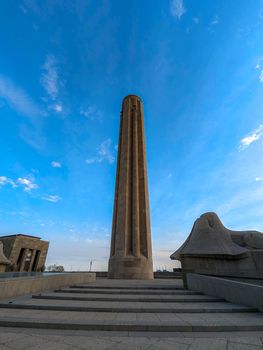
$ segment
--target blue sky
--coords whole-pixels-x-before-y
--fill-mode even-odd
[[[233,229],[263,229],[263,2],[259,0],[201,0],[139,0],[123,1],[119,0],[21,1],[10,0],[0,2],[0,234],[28,233],[51,241],[47,264],[56,263],[65,265],[67,269],[86,269],[91,258],[95,269],[106,269],[109,253],[120,110],[123,97],[129,93],[141,95],[144,103],[154,265],[172,267],[169,256],[187,237],[194,221],[199,215],[207,211],[216,211],[225,225]]]

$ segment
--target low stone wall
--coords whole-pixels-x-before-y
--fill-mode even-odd
[[[96,282],[96,273],[59,273],[57,274],[47,275],[28,277],[22,277],[3,279],[0,280],[0,298],[6,298],[11,297],[44,291],[46,290],[59,288],[71,285],[72,284],[78,284]]]
[[[188,289],[201,292],[208,295],[224,298],[226,300],[233,303],[248,306],[254,307],[258,309],[263,312],[263,286],[259,285],[251,284],[247,282],[236,281],[224,278],[211,276],[201,275],[193,273],[186,274]]]

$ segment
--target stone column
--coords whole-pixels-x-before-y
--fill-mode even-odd
[[[138,96],[133,95],[129,95],[123,100],[120,124],[117,170],[115,192],[112,232],[111,247],[108,275],[109,278],[138,279],[153,279],[153,274],[149,205],[148,186],[147,172],[143,110],[142,101]]]
[[[24,267],[26,262],[27,255],[29,251],[29,250],[30,249],[26,248],[23,253],[23,255],[21,259],[21,262],[19,272],[23,272],[24,271]]]
[[[37,250],[34,249],[32,252],[31,260],[30,263],[28,272],[32,272],[32,269],[33,265]]]

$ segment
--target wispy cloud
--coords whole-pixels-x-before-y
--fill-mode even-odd
[[[259,18],[262,19],[263,19],[263,0],[261,0],[260,5],[259,14]]]
[[[56,112],[61,113],[63,111],[63,107],[62,104],[55,104],[53,107]]]
[[[106,161],[110,164],[114,163],[115,157],[113,150],[112,141],[111,139],[108,139],[103,142],[100,145],[97,149],[98,153],[97,151],[98,155],[96,157],[92,158],[86,159],[86,163],[88,164],[99,163],[105,160]]]
[[[214,26],[218,24],[219,22],[219,18],[217,15],[215,16],[214,17],[210,23],[209,25],[212,26]]]
[[[22,14],[27,14],[28,11],[27,10],[22,4],[20,7],[20,10],[24,13]]]
[[[0,176],[0,187],[7,185],[11,185],[13,188],[17,187],[17,186],[13,180],[5,176]]]
[[[219,18],[216,14],[210,22],[209,21],[208,27],[208,31],[212,33],[214,32],[215,26],[217,26],[219,23]]]
[[[55,203],[59,201],[60,200],[62,200],[60,199],[62,198],[57,195],[48,195],[40,197],[44,200]]]
[[[7,104],[17,112],[28,117],[33,117],[44,114],[41,110],[28,94],[21,88],[14,83],[14,82],[7,78],[0,75],[0,98],[4,99]]]
[[[263,125],[259,125],[259,127],[255,130],[253,131],[245,137],[241,139],[239,149],[241,151],[245,149],[250,146],[250,144],[260,139],[263,135]]]
[[[246,189],[236,193],[235,195],[230,198],[224,203],[216,208],[217,213],[221,216],[228,214],[232,211],[242,207],[247,206],[257,205],[257,203],[262,201],[263,189],[262,183],[261,186],[260,186],[255,189]]]
[[[259,73],[258,78],[261,83],[263,83],[263,58],[261,57],[258,61],[255,67],[255,69],[259,71]]]
[[[62,84],[61,78],[60,80],[59,77],[57,65],[57,62],[54,56],[55,55],[50,54],[46,56],[46,60],[43,66],[43,73],[41,77],[41,83],[47,94],[53,103],[51,106],[55,111],[59,113],[62,112],[63,108],[62,104],[58,101],[59,91],[60,87]]]
[[[256,182],[263,181],[263,177],[256,177],[255,180]]]
[[[37,189],[38,187],[38,186],[35,182],[34,184],[34,179],[24,178],[18,178],[16,182],[24,188],[24,191],[29,192],[33,189]]]
[[[42,130],[43,118],[47,113],[37,104],[33,100],[25,91],[10,79],[0,75],[0,108],[1,106],[1,99],[14,110],[18,113],[26,117],[27,121],[24,120],[22,124],[19,125],[20,131],[20,135],[23,140],[32,146],[37,149],[43,149],[45,143],[45,139],[42,134]]]
[[[82,109],[80,110],[80,114],[93,121],[96,120],[101,120],[102,116],[101,110],[100,112],[95,106],[90,106],[86,109]]]
[[[90,165],[91,164],[98,162],[99,162],[103,161],[101,160],[96,157],[97,158],[90,158],[86,159],[86,163]]]
[[[51,98],[51,99],[55,101],[57,97],[58,93],[58,75],[56,66],[56,62],[54,56],[50,54],[51,55],[47,55],[46,60],[43,66],[44,73],[43,73],[41,78],[41,82],[44,88],[48,94]]]
[[[170,0],[170,11],[173,17],[177,17],[178,20],[180,20],[182,16],[186,13],[186,10],[184,6],[183,0]]]
[[[39,120],[32,121],[29,125],[23,123],[20,127],[20,135],[21,137],[25,142],[33,147],[38,150],[42,150],[45,148],[46,142],[46,138],[43,133],[42,130],[42,124],[43,124],[42,120],[37,119]]]
[[[19,178],[15,180],[12,179],[5,176],[0,176],[0,187],[7,185],[11,185],[14,188],[21,187],[25,190],[23,191],[29,192],[34,189],[37,189],[38,187],[33,178]]]
[[[61,168],[61,166],[62,166],[60,162],[56,161],[52,161],[51,164],[52,167],[57,168]]]

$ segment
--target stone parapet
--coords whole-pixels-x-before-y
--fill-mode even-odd
[[[212,276],[208,276],[199,274],[192,273],[188,273],[186,277],[187,279],[187,285],[190,290],[201,292],[213,296],[223,298],[227,301],[241,305],[249,306],[254,307],[263,312],[263,285],[262,281],[256,281],[252,279],[247,279],[247,281],[238,280],[234,280],[230,278],[225,278]]]
[[[0,279],[0,298],[6,298],[33,293],[59,288],[73,284],[91,283],[96,281],[96,273],[57,273],[59,274],[46,275],[23,277],[10,278],[4,279]]]

